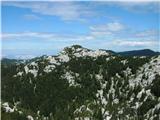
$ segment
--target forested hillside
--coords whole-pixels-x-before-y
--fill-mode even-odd
[[[25,61],[20,61],[16,60],[7,62],[2,59],[1,66],[1,83],[2,99],[1,106],[2,110],[1,114],[2,120],[159,120],[160,118],[160,55],[150,56],[126,56],[115,54],[113,52],[102,50],[97,50],[95,51],[76,45],[69,47],[67,47],[56,56],[43,56]]]

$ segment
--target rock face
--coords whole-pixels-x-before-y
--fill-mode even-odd
[[[2,63],[2,119],[11,120],[15,119],[18,120],[80,120],[151,120],[160,120],[160,56],[120,56],[104,50],[97,50],[95,51],[84,48],[78,45],[73,45],[75,46],[67,47],[56,56],[44,56],[26,61],[27,62],[17,62],[5,64]]]

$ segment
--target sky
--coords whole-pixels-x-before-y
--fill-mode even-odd
[[[112,50],[117,52],[124,51],[144,49],[151,49],[155,51],[160,51],[159,44],[160,46],[159,39],[160,41],[159,34],[160,27],[159,24],[159,15],[160,13],[159,2],[124,2],[86,1],[62,1],[58,2],[54,1],[48,2],[20,2],[16,1],[12,2],[7,2],[3,1],[1,5],[1,23],[2,31],[1,29],[2,49],[2,57],[15,58],[30,58],[43,55],[56,55],[65,47],[77,44],[87,48],[95,50],[100,49]]]

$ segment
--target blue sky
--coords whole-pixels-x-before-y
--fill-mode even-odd
[[[74,44],[78,44],[88,48],[95,49],[108,49],[116,51],[123,51],[139,49],[144,49],[148,48],[156,51],[160,51],[159,46],[159,13],[158,2],[92,2],[81,2],[55,2],[2,2],[2,44],[2,56],[12,58],[28,58],[43,55],[45,54],[50,55],[55,55],[66,46],[70,46]]]

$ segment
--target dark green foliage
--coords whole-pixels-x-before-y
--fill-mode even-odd
[[[141,66],[148,62],[149,62],[150,58],[151,57],[141,58],[137,57],[133,59],[134,58],[130,57],[128,59],[129,63],[128,61],[128,66],[132,69],[132,73],[135,74],[137,69]]]
[[[143,115],[146,113],[147,113],[148,110],[154,107],[157,103],[157,102],[150,99],[148,99],[139,107],[137,112],[140,120],[143,120],[144,119]]]
[[[1,112],[1,120],[28,120],[26,116],[27,115],[21,115],[17,113],[13,112],[15,113],[9,113]]]
[[[155,79],[154,79],[151,87],[151,91],[155,96],[160,97],[160,76],[158,75],[156,75]]]

